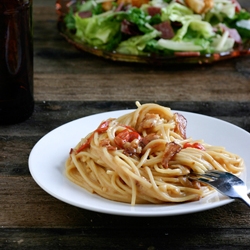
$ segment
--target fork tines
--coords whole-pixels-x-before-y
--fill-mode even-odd
[[[221,171],[215,170],[210,170],[203,173],[196,173],[194,172],[190,173],[189,178],[194,180],[198,180],[206,182],[209,182],[217,180],[221,175],[222,174],[226,173]]]

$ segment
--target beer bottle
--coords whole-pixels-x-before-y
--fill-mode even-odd
[[[11,124],[20,122],[30,117],[33,112],[34,107],[33,92],[33,41],[32,18],[32,0],[1,0],[0,3],[0,124]]]

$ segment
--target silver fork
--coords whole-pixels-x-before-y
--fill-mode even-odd
[[[228,172],[224,172],[216,170],[210,170],[212,171],[208,171],[203,174],[193,173],[189,174],[188,178],[192,180],[196,180],[209,185],[211,186],[224,195],[234,199],[240,199],[243,201],[250,207],[250,200],[247,194],[247,188],[245,184],[241,179],[234,175]]]

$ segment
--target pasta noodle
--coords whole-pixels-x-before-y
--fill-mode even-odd
[[[225,148],[209,145],[202,140],[196,141],[186,137],[186,131],[187,121],[181,114],[173,113],[170,108],[151,103],[142,105],[137,102],[137,109],[116,119],[112,118],[102,122],[98,128],[81,140],[75,148],[70,150],[70,155],[66,162],[66,176],[73,182],[89,191],[111,200],[134,204],[141,203],[151,203],[182,202],[198,200],[214,191],[212,188],[196,181],[192,181],[188,179],[187,175],[192,172],[204,173],[205,171],[215,169],[230,172],[238,176],[243,169],[243,159],[237,155],[226,151]]]

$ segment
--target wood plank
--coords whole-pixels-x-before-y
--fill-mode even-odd
[[[130,108],[134,108],[134,102],[53,102],[36,102],[36,109],[34,114],[29,120],[24,123],[8,126],[2,126],[0,132],[0,178],[0,200],[5,201],[0,204],[0,225],[7,228],[34,227],[40,228],[53,227],[57,227],[62,228],[71,226],[75,228],[94,225],[90,220],[94,219],[96,227],[111,225],[117,228],[116,217],[88,211],[73,207],[55,199],[43,191],[34,181],[31,177],[29,172],[27,163],[29,152],[37,141],[46,133],[65,122],[87,115],[110,110],[114,110]],[[176,221],[174,217],[164,219],[160,218],[146,219],[150,226],[160,227],[159,225],[166,227],[177,228],[187,227],[191,224],[199,228],[219,228],[228,228],[232,227],[239,228],[250,228],[250,219],[245,204],[236,202],[229,205],[215,209],[210,212],[204,212],[191,215],[185,215]],[[161,105],[169,106],[174,109],[190,111],[222,118],[238,125],[250,132],[250,102],[160,102]],[[121,227],[135,223],[133,218],[130,218],[127,223],[127,217],[119,217]],[[135,224],[143,225],[144,219],[137,219]],[[221,222],[221,214],[227,218]],[[161,224],[162,219],[165,223]]]
[[[128,101],[124,102],[118,101],[69,101],[65,102],[55,101],[46,101],[42,102],[36,102],[34,114],[26,122],[9,126],[1,126],[0,133],[0,142],[4,143],[4,138],[15,136],[20,137],[18,136],[27,137],[34,136],[41,137],[53,129],[70,121],[93,114],[109,111],[128,109],[132,109],[136,108],[134,101]],[[219,101],[215,102],[179,101],[181,102],[171,101],[163,101],[159,102],[155,102],[161,105],[169,107],[174,110],[180,110],[198,113],[220,118],[235,124],[235,125],[239,126],[248,131],[250,131],[250,102],[225,102]],[[141,103],[145,103],[143,100]]]
[[[250,229],[209,229],[211,230],[204,229],[196,230],[191,228],[187,229],[184,228],[175,230],[174,229],[170,229],[142,228],[133,228],[132,224],[129,228],[125,228],[117,231],[113,230],[108,227],[106,230],[100,229],[87,229],[83,228],[74,230],[68,229],[63,230],[59,229],[29,229],[17,230],[13,229],[7,230],[3,233],[0,233],[0,244],[5,250],[24,249],[50,250],[51,249],[117,249],[128,249],[128,241],[130,249],[146,249],[150,250],[159,249],[223,249],[235,249],[248,249],[250,241],[248,236],[250,233]]]
[[[34,68],[34,96],[37,101],[48,100],[79,100],[83,101],[102,100],[122,100],[127,101],[144,100],[149,101],[153,98],[157,101],[186,101],[190,100],[203,101],[215,101],[219,100],[228,101],[248,101],[250,93],[250,58],[240,58],[213,64],[214,65],[181,65],[167,66],[151,65],[117,62],[106,60],[84,52],[80,52],[70,45],[60,36],[56,26],[57,18],[54,7],[49,5],[41,6],[38,4],[34,10],[34,53],[35,57]]]
[[[250,229],[250,213],[247,212],[246,205],[239,201],[234,202],[227,205],[212,210],[191,214],[178,216],[178,221],[174,216],[168,217],[154,217],[146,219],[142,217],[133,217],[117,216],[93,212],[89,211],[69,205],[49,195],[38,186],[31,177],[26,177],[1,177],[0,188],[0,200],[5,202],[0,202],[0,224],[2,228],[69,228],[107,228],[120,230],[129,229],[132,224],[134,228],[144,228],[149,230],[156,228],[160,230],[176,228],[184,228],[188,229],[193,227],[196,228],[233,228]]]
[[[134,101],[149,102],[156,102],[174,109],[194,112],[220,118],[237,125],[250,132],[250,58],[244,58],[227,61],[212,65],[203,66],[185,65],[164,67],[111,62],[86,53],[81,53],[67,43],[59,34],[56,27],[57,17],[55,10],[55,1],[47,0],[34,0],[34,55],[35,65],[34,83],[36,104],[33,116],[23,123],[0,127],[0,248],[5,250],[14,249],[113,249],[223,249],[248,249],[250,242],[250,215],[247,206],[239,201],[207,211],[192,214],[169,217],[151,217],[147,218],[115,216],[89,211],[69,205],[51,196],[41,189],[31,177],[28,167],[28,157],[31,149],[40,138],[53,129],[74,119],[101,112],[131,108],[135,108]],[[250,7],[249,0],[241,0],[246,4]]]
[[[55,66],[55,72],[44,73],[36,73],[35,78],[36,84],[34,88],[36,101],[41,101],[45,99],[54,101],[61,100],[92,101],[97,100],[102,101],[106,100],[115,101],[119,100],[124,101],[134,101],[138,100],[151,101],[153,97],[155,101],[215,101],[219,100],[224,101],[248,101],[250,93],[250,73],[247,77],[242,73],[235,74],[234,70],[226,69],[226,76],[224,69],[214,70],[209,74],[207,69],[194,77],[192,71],[180,72],[177,74],[172,73],[168,78],[169,73],[160,72],[148,73],[138,73],[120,72],[118,75],[117,72],[121,70],[117,68],[103,66],[99,64],[97,68],[103,68],[96,74],[89,73],[87,67],[84,67],[84,63],[70,62],[65,59],[56,61],[59,63],[64,63],[65,67],[59,66]],[[71,69],[73,65],[74,73],[67,74],[67,69]],[[58,68],[65,68],[65,72],[56,72]],[[50,71],[53,69],[53,64],[51,64]],[[145,71],[151,72],[147,68]],[[85,74],[80,74],[84,70]],[[245,68],[250,68],[250,59],[249,66]]]

